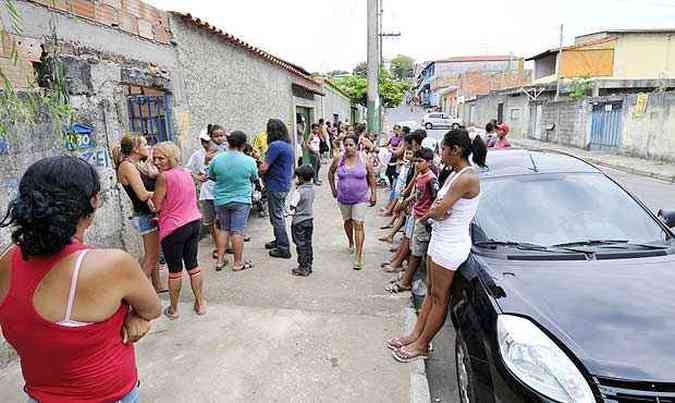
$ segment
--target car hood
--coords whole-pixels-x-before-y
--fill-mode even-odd
[[[530,317],[554,335],[572,351],[593,375],[622,379],[659,382],[675,382],[675,255],[658,257],[593,261],[510,261],[486,260],[488,271],[499,291],[493,295],[503,312]]]

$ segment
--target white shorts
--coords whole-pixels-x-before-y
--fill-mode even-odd
[[[450,271],[456,271],[467,259],[470,253],[471,247],[470,239],[469,242],[450,243],[450,244],[433,240],[434,239],[433,231],[428,249],[427,254],[432,259],[434,263]]]

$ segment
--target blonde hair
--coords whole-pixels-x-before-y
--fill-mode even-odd
[[[153,152],[159,152],[165,156],[169,161],[171,168],[175,168],[179,165],[181,156],[179,147],[173,142],[166,141],[158,144],[153,147]]]

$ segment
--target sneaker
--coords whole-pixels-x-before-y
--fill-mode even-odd
[[[276,241],[272,241],[265,243],[265,249],[269,250],[271,249],[275,249],[276,247]]]
[[[292,274],[296,276],[305,277],[309,276],[311,273],[311,269],[304,269],[297,267],[299,268],[295,268],[292,270]]]
[[[269,255],[272,257],[279,258],[289,259],[291,258],[291,254],[288,250],[284,250],[279,248],[275,248],[269,251]]]

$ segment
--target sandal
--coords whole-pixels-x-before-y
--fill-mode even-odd
[[[216,264],[215,270],[218,272],[223,270],[228,264],[228,260],[224,260],[221,264]]]
[[[413,352],[407,351],[404,347],[393,351],[392,352],[393,357],[399,362],[404,363],[409,363],[421,359],[425,360],[429,359],[429,352]]]
[[[205,310],[206,302],[204,299],[203,304],[198,304],[197,301],[195,301],[194,306],[194,310],[197,315],[202,316],[206,314],[206,308]],[[198,309],[198,305],[200,305],[200,309]]]
[[[404,340],[408,338],[408,336],[399,336],[387,340],[385,343],[386,347],[393,351],[397,350],[411,343],[404,343]]]
[[[405,287],[401,285],[400,281],[396,281],[396,282],[389,284],[386,288],[385,286],[385,291],[387,291],[393,294],[394,294],[411,291],[413,287]]]
[[[250,261],[245,261],[243,265],[241,267],[237,268],[233,266],[232,271],[235,272],[240,272],[246,270],[248,270],[254,268],[254,266],[252,262]]]
[[[171,310],[171,306],[169,304],[163,311],[163,315],[169,319],[171,320],[175,320],[179,318],[179,316],[176,312],[172,312]]]

